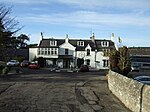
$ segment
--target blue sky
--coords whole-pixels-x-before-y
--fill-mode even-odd
[[[90,38],[92,32],[94,32],[97,39],[110,39],[111,33],[115,33],[115,41],[117,41],[119,35],[122,39],[122,44],[128,46],[135,46],[139,47],[141,46],[145,47],[149,47],[150,41],[150,0],[42,0],[38,1],[32,0],[4,0],[0,2],[6,5],[11,6],[13,10],[12,17],[16,17],[16,18],[20,23],[19,25],[25,27],[18,33],[24,33],[30,36],[30,43],[38,43],[40,38],[40,32],[44,32],[44,37],[49,38],[53,37],[56,38],[65,38],[65,34],[69,34],[69,38],[88,39]]]

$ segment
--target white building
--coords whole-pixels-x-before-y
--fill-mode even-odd
[[[90,40],[78,39],[69,39],[67,34],[66,39],[53,39],[55,38],[48,39],[44,39],[42,38],[39,44],[36,48],[30,48],[29,51],[29,61],[33,61],[35,58],[43,57],[45,62],[44,62],[46,66],[51,66],[55,65],[60,67],[61,68],[79,67],[81,64],[85,64],[91,67],[91,68],[102,69],[108,69],[109,63],[109,58],[107,54],[113,49],[115,49],[115,46],[113,41],[109,40],[103,40],[95,39],[94,34]]]

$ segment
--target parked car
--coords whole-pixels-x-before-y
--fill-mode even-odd
[[[5,64],[8,66],[18,66],[19,65],[19,61],[15,60],[11,60]]]
[[[41,66],[37,64],[39,63],[33,62],[31,62],[28,66],[29,69],[39,69],[40,67]]]
[[[138,76],[133,79],[136,80],[142,83],[150,85],[150,76]]]
[[[79,68],[79,72],[89,72],[89,68],[88,65],[81,65],[80,70]]]
[[[29,63],[29,61],[28,60],[24,60],[20,63],[20,67],[28,67]]]

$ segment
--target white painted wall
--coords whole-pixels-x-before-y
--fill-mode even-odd
[[[99,69],[103,69],[102,62],[103,56],[103,52],[97,52],[96,55],[96,68]]]
[[[58,50],[59,55],[65,55],[65,49],[68,49],[68,55],[73,55],[74,57],[75,53],[75,47],[71,45],[72,44],[65,42],[67,43],[63,43],[63,44],[59,46],[59,52]]]
[[[95,68],[95,52],[91,51],[89,56],[85,55],[84,61],[85,60],[88,60],[89,58],[90,62],[90,67]],[[86,65],[86,61],[85,62]]]
[[[37,52],[38,48],[29,48],[29,61],[33,61],[34,58],[37,57]]]
[[[58,55],[37,55],[37,57],[50,58],[58,58]]]
[[[76,57],[79,58],[84,58],[86,54],[86,51],[77,51],[76,53]]]
[[[103,59],[105,59],[109,60],[109,57],[105,57],[103,56],[103,52],[98,52],[96,53],[95,51],[91,51],[91,55],[89,56],[87,56],[87,52],[85,51],[77,51],[77,56],[76,54],[77,58],[83,58],[84,60],[84,64],[86,64],[86,61],[85,60],[89,59],[90,61],[90,67],[98,69],[108,69],[108,67],[103,67]],[[96,56],[96,63],[95,60],[95,54]]]

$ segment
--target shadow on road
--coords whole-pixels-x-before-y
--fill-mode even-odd
[[[18,74],[11,74],[6,77],[0,79],[1,81],[6,82],[19,82],[24,81],[41,82],[46,82],[50,83],[55,82],[62,83],[66,82],[66,83],[78,81],[82,81],[89,80],[94,77],[97,78],[95,77],[105,76],[105,73],[103,72],[75,72],[70,73],[66,72],[58,72],[60,73],[53,72],[49,71],[51,70],[43,69],[33,69],[23,68],[21,69],[22,73]]]

